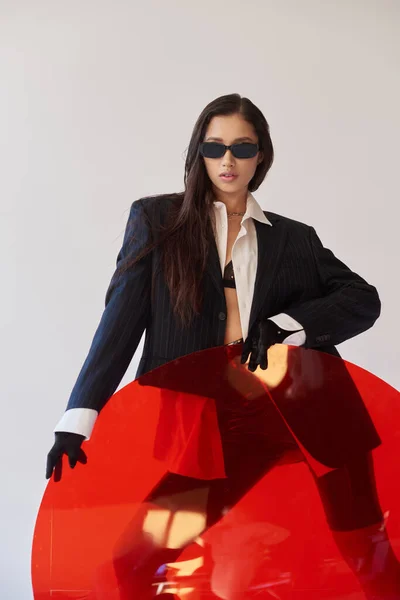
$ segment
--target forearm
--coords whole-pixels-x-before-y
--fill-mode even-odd
[[[303,325],[306,335],[305,347],[315,347],[328,344],[336,345],[370,328],[380,315],[381,303],[377,290],[341,261],[328,249],[323,246],[312,226],[309,233],[309,240],[313,255],[315,267],[320,281],[321,295],[285,309],[285,313]]]
[[[372,285],[360,284],[349,284],[330,293],[323,297],[308,301],[286,310],[287,314],[302,323],[306,336],[305,347],[316,347],[324,345],[336,345],[371,328],[380,315],[381,305],[378,293]]]
[[[139,294],[135,294],[132,285],[125,284],[114,292],[105,310],[92,342],[90,349],[70,396],[65,413],[57,424],[54,430],[81,434],[89,439],[99,413],[118,386],[129,365],[138,345],[148,319],[149,301],[143,288]],[[138,279],[143,286],[144,277]],[[132,301],[137,298],[136,304]]]
[[[115,391],[127,369],[136,350],[150,315],[151,265],[152,259],[150,254],[139,260],[133,267],[129,267],[131,259],[138,255],[149,241],[149,233],[144,216],[144,209],[141,201],[135,201],[131,207],[122,247],[117,258],[117,265],[106,294],[105,308],[91,344],[89,351],[70,396],[65,414],[56,426],[56,430],[77,433],[89,437],[98,414]]]

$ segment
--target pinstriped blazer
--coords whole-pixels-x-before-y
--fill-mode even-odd
[[[67,408],[90,408],[100,411],[117,388],[145,330],[145,342],[136,377],[179,357],[204,349],[224,344],[226,305],[220,265],[215,240],[211,242],[209,257],[204,279],[204,302],[200,315],[196,316],[190,328],[183,328],[173,314],[169,293],[160,265],[160,253],[156,248],[120,277],[120,268],[157,234],[153,227],[163,222],[171,200],[166,196],[140,198],[132,203],[121,250],[117,257],[117,266],[106,293],[105,308],[91,344],[89,351],[70,396]],[[258,246],[258,264],[249,327],[249,332],[258,319],[268,318],[283,312],[302,324],[306,334],[305,347],[340,355],[334,346],[372,327],[380,313],[380,300],[376,289],[351,270],[328,249],[323,246],[313,227],[271,212],[265,212],[273,227],[255,221]]]

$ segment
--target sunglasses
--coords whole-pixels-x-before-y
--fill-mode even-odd
[[[259,149],[258,144],[252,143],[239,143],[228,146],[217,142],[204,142],[200,144],[200,154],[206,158],[221,158],[226,152],[226,150],[230,149],[234,157],[241,159],[245,159],[255,157]]]

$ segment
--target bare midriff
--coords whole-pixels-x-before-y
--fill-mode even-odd
[[[227,344],[242,338],[242,334],[236,290],[232,288],[225,288],[225,294],[227,310],[226,328],[225,333],[225,338],[224,343]]]
[[[225,294],[227,313],[225,336],[224,343],[227,344],[242,338],[242,333],[238,303],[236,288],[224,288]],[[233,217],[228,220],[227,250],[226,255],[225,266],[229,263],[232,257],[232,248],[241,227],[241,217]]]

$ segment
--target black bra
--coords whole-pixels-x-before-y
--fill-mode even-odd
[[[225,267],[224,271],[223,282],[224,287],[232,288],[236,288],[234,273],[232,259]]]

